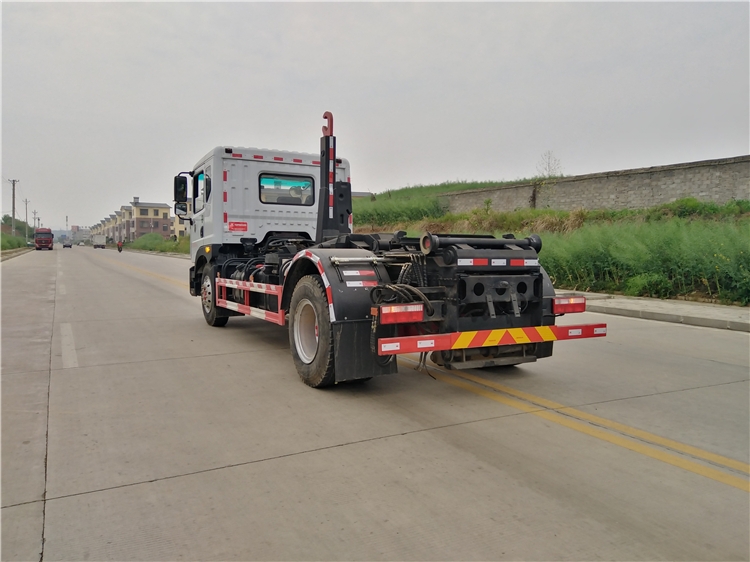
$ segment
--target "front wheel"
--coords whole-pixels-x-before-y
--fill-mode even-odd
[[[290,303],[289,326],[289,337],[292,356],[299,375],[304,383],[314,388],[326,387],[335,383],[333,335],[326,295],[320,276],[309,275],[302,278],[295,287]]]
[[[200,295],[202,308],[205,320],[211,326],[218,327],[222,327],[226,325],[228,321],[228,317],[219,317],[216,305],[216,298],[214,272],[214,268],[210,265],[206,265],[203,270]]]

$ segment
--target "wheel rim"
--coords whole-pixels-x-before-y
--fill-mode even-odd
[[[210,313],[212,309],[213,305],[213,298],[211,280],[207,275],[203,280],[201,288],[201,299],[203,307],[206,313]]]
[[[294,335],[295,347],[298,355],[302,362],[309,365],[315,358],[318,347],[319,331],[317,314],[313,305],[308,299],[302,299],[298,304],[295,311],[294,322]]]

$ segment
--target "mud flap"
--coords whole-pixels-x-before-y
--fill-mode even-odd
[[[367,319],[361,320],[337,322],[333,324],[335,373],[336,382],[341,382],[397,373],[398,369],[396,356],[379,356],[372,353],[370,347],[371,321]]]

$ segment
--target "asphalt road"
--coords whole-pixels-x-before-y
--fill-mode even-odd
[[[185,259],[77,247],[46,252],[32,252],[2,263],[2,560],[220,560],[749,560],[749,334],[589,313],[565,317],[561,323],[608,322],[607,338],[557,343],[553,358],[520,367],[451,373],[430,365],[428,373],[414,371],[414,358],[400,359],[400,374],[325,390],[310,389],[298,380],[290,356],[286,329],[252,318],[232,318],[225,329],[206,326],[197,299],[188,295]]]

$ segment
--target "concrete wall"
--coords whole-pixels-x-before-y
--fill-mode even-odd
[[[452,212],[456,213],[484,207],[485,200],[490,199],[494,210],[512,210],[522,208],[547,208],[559,210],[572,210],[577,208],[614,210],[645,208],[687,197],[694,197],[701,201],[723,204],[733,199],[750,199],[750,155],[723,159],[567,177],[562,179],[462,192],[441,197],[442,202]]]

